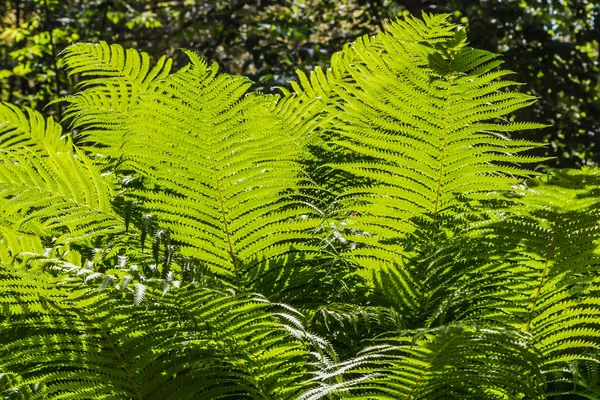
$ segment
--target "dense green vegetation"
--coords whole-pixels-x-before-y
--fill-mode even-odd
[[[600,175],[598,170],[531,170],[546,159],[531,154],[542,145],[518,137],[524,132],[547,127],[535,122],[511,121],[511,114],[535,103],[536,98],[514,90],[517,85],[497,54],[469,47],[465,28],[450,22],[449,15],[425,15],[390,24],[386,33],[362,37],[331,57],[330,67],[299,75],[291,89],[278,96],[252,92],[249,79],[220,72],[191,51],[184,51],[189,63],[177,70],[168,56],[151,63],[149,54],[105,43],[72,45],[62,53],[62,64],[81,90],[49,105],[63,104],[66,129],[33,109],[0,104],[0,392],[3,399],[523,399],[598,398],[600,394],[600,212]]]
[[[516,72],[524,84],[518,89],[539,98],[533,106],[520,111],[518,117],[552,126],[528,133],[530,140],[549,144],[537,150],[537,154],[555,157],[544,162],[555,167],[581,166],[600,161],[600,128],[599,73],[600,3],[590,0],[480,0],[277,0],[5,0],[0,3],[0,100],[40,110],[56,96],[69,94],[74,83],[62,70],[62,60],[55,57],[67,46],[77,42],[97,42],[101,40],[144,51],[156,59],[165,54],[173,58],[178,68],[187,62],[178,49],[191,49],[209,62],[217,62],[224,72],[245,75],[255,82],[251,90],[277,93],[277,87],[288,87],[298,67],[307,74],[317,66],[326,68],[329,58],[346,43],[366,34],[373,35],[387,23],[408,12],[419,16],[421,12],[450,13],[453,21],[465,25],[473,46],[503,55],[506,68]],[[60,117],[63,104],[57,103],[43,112]]]

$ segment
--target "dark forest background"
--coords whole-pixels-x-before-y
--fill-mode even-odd
[[[552,125],[543,131],[529,133],[530,139],[549,143],[544,151],[554,158],[547,164],[563,167],[597,164],[600,160],[600,121],[599,80],[600,2],[592,0],[479,0],[431,0],[306,0],[302,1],[238,0],[219,1],[183,0],[160,1],[140,0],[0,0],[0,100],[41,110],[52,100],[73,90],[75,82],[61,68],[60,53],[65,47],[76,42],[96,42],[102,40],[145,51],[157,56],[167,54],[182,64],[186,61],[179,48],[192,49],[211,62],[218,62],[222,71],[245,75],[255,82],[254,89],[271,94],[294,78],[296,68],[307,72],[319,65],[326,66],[331,54],[341,49],[344,44],[364,35],[371,35],[383,29],[387,22],[408,13],[418,15],[422,12],[450,13],[454,19],[467,27],[472,46],[501,53],[505,61],[504,67],[518,73],[513,79],[524,83],[522,90],[539,97],[539,101],[515,117]],[[47,106],[45,112],[60,118],[61,104]]]

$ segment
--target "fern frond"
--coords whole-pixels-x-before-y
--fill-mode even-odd
[[[361,274],[377,281],[395,281],[397,306],[402,313],[413,313],[418,320],[426,315],[428,300],[437,289],[428,283],[435,279],[435,269],[427,266],[449,234],[450,221],[456,217],[464,219],[466,211],[476,214],[511,191],[521,177],[535,174],[520,167],[520,163],[537,162],[543,159],[519,154],[540,145],[529,141],[511,139],[508,134],[527,129],[542,128],[541,124],[504,122],[505,116],[536,101],[533,97],[511,90],[516,82],[501,80],[510,71],[498,70],[496,55],[468,47],[464,30],[448,21],[447,16],[427,16],[422,20],[411,17],[389,24],[386,32],[373,38],[362,38],[336,56],[327,75],[318,70],[294,89],[310,98],[320,98],[323,112],[331,115],[318,131],[326,147],[327,159],[321,160],[344,185],[338,185],[331,176],[325,180],[327,187],[338,191],[338,213],[348,216],[348,227],[353,231],[346,239],[356,243],[355,249],[344,254],[345,259],[362,269]]]
[[[114,213],[111,204],[113,187],[100,174],[84,154],[78,151],[74,154],[65,152],[61,152],[44,156],[28,148],[14,151],[0,153],[0,189],[3,218],[12,223],[15,228],[40,235],[56,235],[59,243],[100,235],[115,234],[124,231],[124,225],[120,217]]]
[[[35,235],[29,235],[14,229],[0,225],[0,262],[7,265],[18,264],[17,258],[25,253],[34,254],[42,254],[45,252],[45,248],[40,237]]]
[[[203,260],[228,284],[239,288],[245,283],[241,270],[253,268],[244,264],[263,256],[268,259],[283,256],[291,250],[290,245],[301,247],[312,238],[309,229],[315,222],[299,217],[312,213],[311,209],[298,200],[298,187],[301,183],[301,169],[297,161],[303,138],[301,134],[289,135],[289,128],[305,131],[311,127],[303,119],[305,115],[291,115],[284,100],[278,105],[273,97],[261,95],[245,95],[250,83],[243,78],[217,74],[217,65],[209,66],[192,53],[187,52],[191,62],[187,67],[173,74],[154,80],[127,107],[127,116],[112,113],[94,91],[86,90],[71,99],[77,113],[73,124],[92,130],[106,130],[123,137],[115,143],[101,142],[113,147],[122,159],[121,171],[133,171],[143,179],[144,188],[131,191],[132,195],[143,202],[146,213],[156,216],[161,227],[169,232],[171,240],[180,246],[182,255]],[[104,89],[115,93],[115,98],[122,98],[123,80],[103,81]],[[77,69],[77,55],[65,62]],[[104,64],[100,61],[98,67],[101,73]]]
[[[544,399],[544,380],[539,371],[539,359],[530,344],[530,336],[505,329],[480,328],[466,325],[443,326],[433,330],[422,330],[407,336],[390,337],[376,340],[373,346],[364,349],[357,358],[341,363],[322,373],[321,381],[340,376],[346,376],[343,383],[322,386],[307,393],[303,398],[312,400],[323,398],[330,393],[338,393],[345,399],[434,399],[451,398],[474,399],[512,399],[517,398]]]
[[[72,148],[72,144],[69,136],[63,136],[62,127],[51,118],[45,119],[40,113],[25,107],[25,113],[13,105],[4,102],[0,102],[0,149],[4,150],[8,150],[24,148],[29,148],[34,151],[41,150],[51,153],[60,152],[70,152]]]
[[[548,391],[548,398],[553,399],[559,399],[569,395],[584,399],[594,400],[600,397],[600,372],[598,363],[587,361],[582,361],[578,362],[570,362],[567,367],[560,371],[555,372],[552,376],[552,389]]]
[[[434,219],[437,215],[453,211],[463,202],[462,197],[484,192],[510,191],[516,174],[528,175],[527,171],[506,165],[539,160],[520,156],[515,153],[536,147],[534,143],[497,137],[501,133],[542,127],[538,124],[505,124],[494,121],[534,101],[532,97],[516,92],[500,91],[495,81],[500,75],[495,75],[493,81],[479,71],[493,56],[469,49],[457,38],[465,35],[443,19],[435,18],[436,24],[411,19],[391,25],[388,33],[380,35],[367,46],[358,44],[354,49],[356,56],[351,64],[346,65],[346,80],[335,82],[331,88],[340,98],[336,105],[342,110],[331,125],[332,139],[337,146],[357,155],[357,162],[334,164],[333,168],[366,178],[371,182],[368,186],[347,189],[346,196],[366,198],[368,205],[359,208],[360,214],[393,215],[392,221],[378,217],[381,237],[391,227],[421,216]],[[422,32],[426,25],[429,30],[428,38],[408,39]],[[397,237],[399,233],[394,229],[384,237]],[[445,70],[440,72],[438,63],[443,63]],[[448,38],[447,33],[453,30],[455,36]],[[513,83],[498,82],[506,87]]]
[[[137,86],[141,88],[147,87],[153,80],[165,77],[170,71],[172,60],[166,57],[161,57],[151,69],[150,66],[150,58],[147,53],[141,53],[133,49],[125,49],[121,46],[116,44],[110,45],[102,41],[98,43],[81,43],[73,45],[64,50],[62,54],[63,61],[67,66],[70,75],[80,74],[84,77],[95,77],[95,79],[88,79],[84,82],[85,86],[103,84],[108,79],[118,79],[132,86]]]
[[[66,242],[79,238],[116,233],[123,231],[121,219],[112,209],[111,201],[114,196],[115,189],[109,180],[103,177],[82,152],[74,148],[69,138],[62,135],[62,128],[51,119],[44,120],[40,113],[27,109],[27,115],[12,106],[0,103],[0,136],[2,144],[0,151],[0,202],[2,206],[2,217],[15,228],[39,235],[56,235],[59,242]]]
[[[600,361],[597,355],[600,350],[600,296],[599,285],[600,261],[598,248],[600,227],[598,195],[600,188],[597,170],[559,171],[538,180],[533,180],[519,189],[519,197],[513,198],[514,204],[483,225],[477,235],[484,240],[503,239],[489,248],[486,256],[495,267],[495,271],[486,276],[486,282],[474,281],[472,292],[472,304],[466,305],[465,318],[507,323],[530,333],[540,354],[550,390],[555,387],[565,390],[564,380],[570,375],[571,365],[582,362],[598,366]],[[484,290],[473,291],[478,286]],[[570,389],[577,391],[576,385]]]
[[[171,71],[172,59],[163,56],[152,67],[148,53],[141,53],[132,49],[124,49],[118,45],[109,45],[105,42],[95,43],[81,43],[73,45],[62,51],[63,61],[70,75],[79,75],[84,79],[79,83],[87,89],[76,96],[70,96],[60,100],[70,103],[63,117],[72,119],[75,126],[93,126],[83,131],[83,136],[78,138],[79,142],[83,140],[104,150],[95,149],[93,153],[103,157],[110,156],[119,158],[118,148],[123,144],[123,137],[127,131],[116,131],[114,123],[108,126],[103,118],[104,114],[111,114],[112,122],[116,119],[126,122],[129,117],[129,112],[137,102],[140,95],[149,90],[152,82],[165,78]]]
[[[288,399],[312,384],[304,382],[311,376],[306,364],[311,361],[310,348],[316,343],[301,335],[291,336],[285,322],[279,316],[290,312],[253,295],[234,295],[201,288],[189,288],[160,297],[159,293],[147,290],[142,308],[134,308],[107,294],[82,288],[74,290],[65,285],[58,287],[47,279],[23,271],[7,275],[3,271],[0,298],[3,304],[0,327],[2,339],[0,369],[4,374],[17,374],[21,379],[20,385],[25,387],[35,382],[41,388],[31,399],[98,399],[107,398],[162,399],[167,398],[194,399],[199,397],[233,399],[259,398]]]

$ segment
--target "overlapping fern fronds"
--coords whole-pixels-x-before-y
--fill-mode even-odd
[[[465,316],[471,318],[500,321],[532,334],[536,346],[542,355],[543,368],[551,388],[559,392],[567,393],[578,390],[577,386],[564,385],[565,376],[573,376],[576,365],[583,363],[599,366],[600,338],[600,252],[600,203],[597,198],[600,193],[600,180],[596,169],[588,169],[581,171],[556,171],[522,186],[513,205],[496,219],[482,226],[481,236],[489,235],[488,240],[503,239],[497,245],[488,248],[488,258],[497,265],[496,271],[501,280],[494,279],[492,273],[485,284],[486,290],[475,295],[476,306],[467,308]]]
[[[189,65],[172,73],[170,59],[162,58],[152,66],[148,55],[105,43],[76,45],[64,51],[65,64],[83,90],[65,99],[74,134],[63,134],[61,126],[35,112],[0,104],[0,398],[266,399],[442,399],[536,399],[574,396],[593,399],[600,391],[600,258],[600,183],[597,170],[556,171],[543,176],[520,165],[541,160],[523,154],[539,145],[511,136],[541,124],[511,122],[509,113],[536,100],[515,90],[495,54],[470,48],[463,29],[441,14],[390,23],[385,33],[350,44],[332,58],[332,68],[302,75],[282,97],[248,93],[250,81],[224,74],[188,51]],[[298,309],[308,316],[308,326],[329,341],[308,333]]]
[[[464,31],[450,23],[443,15],[394,23],[385,34],[362,39],[336,56],[327,74],[319,70],[301,80],[295,91],[320,99],[324,111],[333,116],[319,127],[323,143],[316,153],[328,155],[330,172],[318,175],[329,189],[338,191],[342,217],[348,227],[342,239],[353,244],[342,257],[358,266],[372,271],[376,290],[371,300],[397,309],[405,317],[409,327],[446,325],[449,321],[502,326],[513,335],[523,330],[533,335],[524,347],[539,353],[538,366],[544,373],[550,389],[555,384],[567,393],[572,393],[562,382],[572,380],[572,366],[585,361],[597,365],[599,327],[597,293],[598,212],[593,193],[574,192],[567,195],[551,186],[535,194],[533,188],[522,202],[504,197],[520,190],[517,185],[523,177],[536,174],[521,168],[520,163],[542,160],[518,154],[539,145],[511,138],[512,133],[542,126],[538,124],[508,122],[504,116],[536,99],[509,89],[517,83],[501,79],[511,71],[496,70],[500,63],[494,54],[468,48]],[[593,188],[592,178],[588,174],[568,184],[579,189],[585,178]],[[481,228],[483,223],[499,219],[493,234]],[[486,398],[483,394],[462,393],[463,397]],[[399,390],[389,398],[409,398]],[[467,357],[462,358],[460,364],[467,368]],[[436,398],[431,392],[421,398]]]
[[[90,291],[87,286],[58,285],[50,279],[22,270],[15,272],[3,268],[0,272],[0,299],[1,321],[0,372],[17,381],[1,394],[7,396],[12,391],[18,398],[41,399],[90,399],[128,398],[135,399],[257,398],[290,399],[310,386],[310,363],[318,360],[310,352],[328,354],[327,343],[313,339],[303,329],[295,311],[272,304],[259,295],[238,295],[201,288],[188,287],[164,297],[148,289],[144,307],[136,308],[113,293]]]
[[[517,154],[538,145],[534,143],[508,138],[506,134],[521,130],[543,127],[534,123],[500,123],[500,119],[515,110],[531,104],[535,98],[518,92],[506,90],[517,83],[499,79],[512,72],[494,69],[501,63],[494,54],[468,47],[464,30],[456,27],[442,15],[426,17],[424,21],[413,18],[393,24],[387,32],[372,39],[364,38],[337,56],[329,77],[320,79],[322,72],[316,72],[297,89],[316,96],[328,95],[335,106],[335,118],[325,125],[320,126],[329,141],[350,157],[351,162],[341,162],[330,165],[334,169],[348,172],[371,183],[362,187],[348,187],[341,195],[345,197],[364,198],[368,205],[353,209],[369,216],[365,223],[381,226],[381,231],[371,232],[386,238],[404,236],[411,231],[416,217],[432,219],[445,212],[453,213],[464,201],[460,196],[477,197],[476,193],[492,194],[498,191],[508,191],[515,182],[515,176],[532,174],[514,164],[539,160]]]
[[[392,24],[385,33],[373,38],[362,38],[335,57],[327,74],[317,71],[302,80],[296,91],[321,98],[324,111],[335,115],[320,127],[323,139],[337,161],[327,164],[346,184],[338,193],[338,198],[352,230],[345,239],[360,244],[346,256],[361,267],[376,271],[375,280],[398,281],[397,301],[403,312],[423,314],[427,300],[436,287],[427,284],[436,273],[434,269],[421,264],[434,255],[448,232],[444,225],[455,225],[458,221],[451,221],[466,211],[477,212],[480,201],[488,202],[511,190],[518,178],[532,173],[519,167],[519,163],[541,160],[518,154],[539,145],[523,140],[510,139],[510,133],[526,129],[539,128],[540,124],[503,122],[504,115],[534,102],[532,97],[509,89],[516,83],[500,79],[511,72],[496,69],[501,63],[494,54],[468,47],[464,30],[449,22],[447,16],[424,16],[424,20],[412,18]],[[326,184],[338,188],[334,178],[328,177]]]
[[[119,124],[99,124],[98,118],[102,119],[102,115],[110,114],[113,121],[127,122],[129,115],[129,111],[139,95],[149,90],[152,82],[167,77],[171,70],[172,60],[166,57],[160,58],[151,69],[149,55],[132,49],[125,50],[122,46],[102,42],[97,44],[81,44],[68,48],[63,57],[70,75],[79,74],[86,79],[78,83],[87,89],[78,94],[77,102],[71,102],[64,117],[79,116],[78,121],[80,125],[90,123],[78,141],[102,148],[102,156],[120,157],[125,131],[119,128]]]
[[[336,394],[345,399],[442,399],[453,398],[476,399],[542,399],[544,392],[544,380],[538,369],[539,362],[537,353],[527,345],[531,338],[528,334],[502,329],[459,324],[430,329],[405,332],[406,336],[388,337],[377,339],[357,357],[332,367],[319,377],[322,382],[337,376],[345,376],[345,381],[322,386],[306,393],[301,399],[321,399],[330,394]]]

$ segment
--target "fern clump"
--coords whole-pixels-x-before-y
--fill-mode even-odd
[[[527,152],[542,145],[517,138],[520,131],[544,127],[538,123],[513,121],[511,113],[536,101],[518,90],[496,54],[469,47],[465,29],[442,14],[393,22],[378,36],[361,38],[333,56],[330,68],[303,74],[280,97],[251,92],[249,79],[223,74],[188,50],[189,64],[175,72],[168,57],[152,62],[147,54],[105,43],[73,45],[62,54],[64,65],[81,90],[66,98],[65,127],[35,111],[0,103],[0,393],[4,399],[198,399],[490,399],[597,398],[600,394],[599,191],[598,170],[536,172],[526,165],[545,161]]]

